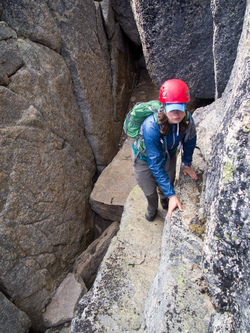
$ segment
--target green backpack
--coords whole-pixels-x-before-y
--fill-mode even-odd
[[[130,111],[126,117],[123,126],[123,128],[127,136],[136,139],[134,143],[138,152],[137,156],[139,153],[145,156],[146,158],[146,152],[145,145],[143,137],[140,132],[142,124],[147,117],[153,114],[156,122],[158,121],[157,114],[157,113],[160,109],[162,105],[162,103],[156,100],[152,100],[154,101],[144,102],[138,102]]]
[[[148,102],[138,103],[132,108],[126,117],[123,126],[123,128],[127,136],[128,136],[132,138],[136,138],[138,137],[140,133],[140,129],[143,122],[149,115],[154,114],[152,113],[157,114],[157,113],[161,107],[162,103],[158,102],[160,101],[153,100]]]

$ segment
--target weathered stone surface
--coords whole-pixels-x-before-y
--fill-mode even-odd
[[[136,80],[138,79],[138,71],[136,74],[135,63],[135,57],[131,48],[131,44],[125,36],[121,29],[119,24],[116,22],[115,29],[115,34],[109,42],[112,45],[110,54],[111,58],[112,78],[112,91],[114,107],[113,116],[115,123],[113,131],[116,133],[120,133],[120,131],[117,132],[118,129],[122,129],[123,122],[130,96]],[[117,152],[117,137],[116,135],[115,140],[116,147],[115,151]]]
[[[46,1],[42,0],[30,1],[32,0],[2,0],[2,20],[6,21],[17,33],[18,37],[25,37],[42,44],[45,45],[58,52],[60,52],[61,48],[61,37],[59,31],[55,22],[51,16],[50,12],[47,5],[46,6]]]
[[[2,21],[0,21],[0,41],[5,40],[11,38],[17,38],[17,35],[15,31],[8,26],[6,22]]]
[[[240,38],[246,5],[246,0],[211,0],[211,7],[213,16],[214,28],[213,47],[215,75],[216,98],[221,97],[229,78],[236,58],[237,50],[237,46]]]
[[[17,69],[19,69],[23,64],[23,60],[17,46],[17,37],[15,31],[9,28],[6,22],[0,22],[0,85],[8,85],[9,81],[9,76],[15,73]]]
[[[23,65],[23,61],[19,51],[17,47],[17,41],[12,39],[10,39],[6,41],[4,40],[0,41],[0,64],[3,69],[4,69],[5,73],[9,76],[16,72],[18,68],[19,68]]]
[[[99,238],[104,231],[114,222],[107,219],[103,219],[100,215],[96,214],[95,215],[95,239]]]
[[[212,333],[223,332],[227,333],[234,332],[232,314],[226,312],[224,313],[220,313],[216,312],[212,314],[210,323],[208,331],[208,333]]]
[[[119,265],[115,266],[117,262],[116,251],[121,230],[130,231],[122,218],[121,229],[109,248],[91,292],[81,300],[77,314],[72,323],[71,332],[89,331],[122,332],[129,327],[129,331],[154,332],[173,332],[186,331],[201,332],[236,331],[248,332],[250,326],[248,308],[249,292],[247,288],[249,272],[247,257],[248,251],[247,224],[249,201],[246,182],[249,177],[249,163],[248,158],[249,144],[248,140],[250,127],[249,122],[249,98],[247,94],[249,72],[246,65],[249,58],[249,5],[239,46],[239,53],[229,82],[223,96],[209,107],[197,110],[194,115],[198,125],[198,148],[195,153],[193,166],[200,175],[197,183],[188,179],[183,182],[183,176],[179,175],[176,190],[184,208],[184,213],[174,212],[171,223],[166,221],[162,246],[161,262],[147,299],[133,299],[138,302],[134,308],[145,311],[145,317],[135,317],[129,311],[124,316],[124,309],[130,309],[131,305],[125,297],[133,285],[124,271],[122,263],[126,262],[124,243],[120,243],[120,250],[123,250],[123,258],[119,259]],[[200,225],[206,221],[205,248],[201,241],[190,232],[195,224]],[[126,292],[122,295],[116,293],[116,287]],[[105,298],[99,306],[95,305],[104,294]],[[120,268],[112,271],[113,277],[108,274],[111,267]],[[207,286],[212,295],[211,299],[207,294]],[[136,227],[140,218],[135,216]],[[204,184],[200,177],[204,171]],[[135,212],[131,210],[131,214],[134,218]],[[127,202],[133,202],[130,196]],[[137,244],[141,239],[137,237]],[[112,295],[110,290],[115,290]]]
[[[160,258],[160,249],[162,232],[164,221],[159,215],[153,223],[149,223],[144,217],[146,206],[146,200],[141,190],[136,186],[130,194],[125,206],[119,232],[113,239],[106,255],[99,269],[98,275],[92,288],[80,301],[76,315],[72,322],[71,333],[80,332],[125,332],[123,331],[136,332],[140,330],[143,318],[144,303],[158,267]]]
[[[202,241],[191,232],[189,228],[195,216],[198,221],[204,219],[204,212],[196,202],[199,202],[204,164],[204,161],[197,148],[194,159],[194,167],[199,175],[199,180],[196,182],[178,173],[176,190],[184,208],[184,213],[175,213],[171,224],[167,222],[162,237],[155,228],[161,217],[156,218],[155,222],[151,223],[145,220],[146,202],[144,195],[137,186],[132,190],[125,204],[120,230],[112,242],[102,264],[92,289],[80,302],[77,314],[72,323],[71,333],[86,331],[93,332],[97,331],[108,332],[112,331],[121,332],[128,330],[130,332],[170,332],[169,327],[174,332],[179,332],[179,328],[197,332],[206,332],[209,326],[210,316],[214,310],[209,296],[205,293],[206,289],[202,268]],[[162,238],[161,260],[155,267],[155,260],[150,259],[151,249],[148,244],[150,237],[154,237],[150,244],[159,246]],[[154,262],[154,273],[145,265]],[[159,216],[165,218],[166,212],[160,209]],[[134,275],[136,271],[140,273],[139,277]],[[143,280],[140,279],[143,269]]]
[[[128,101],[130,90],[133,85],[134,77],[134,73],[132,69],[132,57],[121,33],[119,35],[119,26],[115,28],[115,33],[111,42],[112,50],[110,54],[107,38],[103,25],[103,21],[99,4],[95,6],[95,2],[91,0],[83,1],[82,0],[64,2],[57,0],[47,2],[60,29],[63,41],[62,54],[70,70],[74,84],[75,94],[84,120],[85,128],[85,132],[94,153],[98,169],[101,171],[108,165],[117,152],[117,143],[119,139],[122,127],[123,119]]]
[[[2,66],[0,64],[0,85],[6,85],[4,86],[8,85],[9,81],[9,78]]]
[[[24,310],[36,324],[39,320],[41,311],[54,289],[65,274],[65,271],[73,261],[75,256],[89,245],[93,232],[93,216],[88,201],[92,185],[92,180],[95,170],[93,154],[83,133],[84,128],[82,118],[73,94],[71,79],[68,69],[60,55],[47,47],[29,41],[19,40],[18,47],[25,65],[13,75],[8,88],[0,87],[0,144],[0,216],[1,234],[0,267],[1,283],[13,299],[20,309]]]
[[[181,224],[182,218],[166,223],[163,239],[160,267],[155,278],[152,288],[146,303],[145,312],[146,323],[144,332],[207,332],[209,327],[210,317],[214,310],[209,296],[201,289],[200,285],[204,279],[202,272],[202,242],[189,231],[182,228]]]
[[[196,182],[178,172],[176,190],[181,200],[184,212],[174,214],[171,224],[167,220],[163,233],[161,251],[161,259],[154,271],[149,280],[149,267],[144,272],[144,280],[136,279],[139,284],[136,289],[132,268],[129,270],[126,266],[138,267],[136,271],[142,270],[144,263],[143,256],[152,263],[151,254],[148,245],[148,236],[157,237],[155,226],[158,221],[159,217],[152,223],[147,222],[144,218],[146,207],[146,199],[137,185],[127,199],[122,218],[120,231],[112,242],[107,254],[104,259],[92,289],[80,302],[77,314],[72,323],[71,333],[84,331],[121,332],[128,330],[130,332],[176,332],[188,330],[192,332],[207,332],[211,315],[214,311],[210,298],[206,293],[206,287],[202,270],[202,241],[191,232],[189,228],[195,216],[198,221],[204,219],[204,212],[198,204],[200,196],[203,170],[205,163],[197,148],[194,158],[194,167],[199,175],[199,180]],[[127,258],[127,251],[129,243],[129,251],[136,260],[131,261],[131,256]],[[160,210],[160,216],[165,217],[166,211]],[[161,235],[158,235],[157,245],[161,239]],[[140,257],[137,250],[140,249]],[[145,225],[140,225],[144,221]],[[152,244],[156,241],[155,237]]]
[[[108,35],[108,39],[111,40],[113,37],[115,33],[116,27],[116,23],[114,15],[114,12],[111,6],[111,1],[109,0],[104,0],[100,2],[101,7],[101,11],[103,16],[104,21],[106,30]]]
[[[47,307],[43,315],[43,320],[46,327],[50,327],[57,326],[64,323],[72,320],[74,315],[75,308],[77,304],[80,297],[87,292],[87,290],[83,282],[78,282],[73,274],[69,273],[65,279],[61,283],[51,301]]]
[[[1,332],[6,333],[28,333],[31,326],[31,322],[27,315],[23,312],[21,311],[12,303],[0,292],[0,328]]]
[[[148,71],[154,82],[159,86],[166,80],[172,78],[178,78],[183,80],[188,84],[193,97],[200,98],[214,98],[215,89],[214,78],[214,68],[212,48],[213,38],[213,23],[209,0],[203,1],[196,0],[182,1],[144,0],[131,0],[134,15],[138,28]]]
[[[67,324],[65,324],[63,325],[62,325],[58,327],[54,328],[56,327],[52,327],[46,330],[45,333],[69,333],[70,329],[70,327],[68,326],[63,326]],[[70,323],[69,324],[70,326]]]
[[[71,324],[69,323],[65,324],[67,323],[63,324],[65,325],[61,325],[57,327],[52,327],[46,330],[45,333],[69,333],[70,329],[70,326],[67,326]]]
[[[210,321],[210,317],[214,310],[210,297],[207,295],[202,267],[202,260],[203,244],[202,240],[193,234],[190,229],[193,220],[196,216],[197,221],[201,221],[204,217],[199,210],[199,202],[202,178],[202,169],[205,165],[203,160],[196,151],[194,158],[193,167],[197,171],[199,178],[197,182],[188,177],[183,175],[181,170],[175,188],[177,195],[181,201],[183,212],[174,212],[171,221],[167,218],[165,223],[162,240],[161,261],[145,305],[145,324],[144,332],[207,332]]]
[[[89,290],[92,285],[96,276],[99,267],[106,253],[112,239],[118,232],[120,223],[118,222],[113,222],[101,235],[100,237],[90,244],[88,248],[76,259],[74,266],[74,273],[80,276],[85,283]]]
[[[198,134],[201,142],[204,132],[204,124],[211,124],[207,129],[209,139],[206,146],[198,144],[208,163],[204,193],[204,205],[207,217],[207,227],[204,251],[204,265],[207,284],[212,295],[214,304],[221,315],[216,317],[218,327],[218,320],[222,317],[221,324],[223,328],[223,314],[227,314],[232,317],[233,330],[237,332],[248,332],[250,327],[249,316],[249,307],[248,303],[249,295],[248,283],[249,279],[248,253],[249,249],[248,229],[249,219],[249,195],[248,191],[249,169],[249,142],[250,120],[249,98],[248,94],[249,76],[248,64],[249,58],[249,7],[248,3],[241,38],[239,44],[237,58],[228,84],[221,98],[208,108],[196,111],[193,118],[198,119]],[[205,153],[208,148],[210,153]]]
[[[104,170],[98,179],[91,194],[90,198],[90,202],[92,209],[104,218],[113,221],[117,220],[120,221],[122,214],[124,205],[129,194],[136,184],[136,181],[133,175],[132,163],[131,156],[131,147],[133,140],[128,138],[125,142],[122,148],[118,153],[113,160]]]
[[[107,129],[107,122],[103,125],[107,133],[101,133],[91,144],[109,140],[114,135],[117,139],[122,117],[118,107],[106,112],[104,99],[106,91],[100,97],[88,92],[112,83],[112,98],[115,99],[117,90],[122,97],[124,76],[116,87],[113,83],[116,77],[109,78],[109,65],[115,71],[125,67],[119,67],[115,61],[124,50],[119,25],[115,23],[110,30],[116,50],[111,52],[111,61],[104,62],[108,68],[107,72],[95,76],[83,66],[77,67],[81,60],[81,54],[74,60],[74,50],[70,56],[74,61],[70,62],[71,78],[62,58],[50,49],[22,39],[17,44],[24,66],[9,78],[2,66],[2,82],[9,88],[0,87],[1,150],[0,155],[0,223],[1,228],[0,251],[1,288],[7,290],[17,304],[27,311],[31,317],[40,320],[41,304],[45,304],[75,255],[86,247],[93,223],[88,201],[91,180],[94,173],[94,162],[91,150],[83,134],[84,126],[72,92],[71,77],[76,84],[77,79],[87,82],[90,77],[101,80],[100,86],[94,85],[79,89],[79,104],[88,121],[86,128],[96,130],[103,121],[104,116],[112,114],[118,125]],[[204,219],[204,208],[207,218],[205,243],[204,264],[207,284],[217,311],[212,314],[208,332],[226,331],[248,331],[250,326],[248,308],[249,293],[247,283],[249,279],[247,225],[249,198],[247,187],[249,176],[249,99],[247,95],[249,70],[247,62],[249,58],[249,4],[239,46],[238,55],[230,80],[222,97],[210,106],[196,111],[194,116],[198,126],[198,137],[199,157],[202,163],[196,164],[196,170],[205,171],[206,184],[197,183],[202,189],[202,198],[192,186],[191,197],[198,205],[183,202],[184,213],[175,215],[173,228],[183,242],[184,248],[193,249],[191,253],[183,252],[173,234],[167,234],[172,240],[168,248],[174,251],[180,250],[183,259],[169,256],[173,261],[167,272],[160,266],[158,274],[172,283],[177,276],[178,293],[174,293],[177,307],[170,305],[170,312],[157,311],[156,315],[159,321],[173,314],[171,326],[176,328],[189,322],[187,303],[189,299],[189,291],[183,292],[183,279],[201,304],[200,285],[204,281],[199,268],[201,243],[187,229]],[[133,217],[132,224],[123,226],[127,236],[117,236],[100,269],[97,281],[92,290],[82,301],[71,329],[81,332],[82,327],[89,331],[109,331],[112,326],[117,333],[131,327],[131,331],[144,331],[144,324],[153,325],[148,318],[162,305],[147,301],[147,317],[143,316],[146,294],[150,288],[160,260],[149,258],[148,262],[143,261],[149,238],[154,236],[154,224],[142,225],[145,207],[144,199],[136,197],[135,203],[140,216],[130,207]],[[65,7],[61,12],[54,7],[52,1],[48,1],[51,10],[64,29],[71,29],[76,37],[63,52],[64,57],[80,44],[83,38],[90,40],[89,25],[95,41],[102,43],[103,32],[99,8],[94,11],[92,2],[56,3]],[[103,56],[106,46],[100,47],[94,43],[84,44],[87,50],[84,64],[90,64],[95,70],[102,61],[92,61],[96,53]],[[174,297],[169,291],[176,291],[175,284],[171,284],[169,290],[164,286],[160,291],[155,287],[162,282],[155,279],[151,294],[151,301],[158,294],[161,302],[168,302],[160,296]],[[206,77],[199,67],[192,70],[189,57],[182,64],[192,75],[193,89]],[[177,28],[180,9],[195,10],[187,4],[168,2],[178,9],[176,13],[167,13],[167,19],[172,14]],[[150,31],[152,43],[157,42],[155,36],[169,31],[165,25],[161,31],[156,24],[156,30]],[[149,20],[154,21],[154,15],[160,11],[151,0],[148,9]],[[98,111],[99,122],[94,119],[93,126],[88,104],[94,105],[97,100],[98,105],[90,110]],[[198,35],[194,33],[194,39],[188,39],[196,51],[195,62],[200,55],[201,65],[204,58],[193,44]],[[15,33],[7,29],[3,40],[7,46],[6,39],[16,39]],[[188,197],[189,183],[184,182],[180,193]],[[181,49],[176,43],[171,49],[172,59]],[[81,7],[86,5],[91,15],[82,17]],[[199,7],[208,3],[193,2],[198,8],[195,13],[201,14]],[[73,35],[64,33],[65,46]],[[165,54],[168,47],[164,45],[158,54]],[[181,299],[185,310],[177,313],[176,308],[180,309]],[[100,168],[107,162],[100,158],[98,164]],[[214,1],[218,9],[225,1]],[[194,15],[194,29],[200,19]],[[199,48],[208,50],[198,39]],[[162,248],[164,256],[170,254],[166,248]],[[143,266],[151,261],[153,269]],[[81,17],[87,23],[81,28]],[[208,163],[206,171],[202,155]],[[206,315],[204,324],[207,329],[208,320]],[[204,25],[206,15],[201,15]],[[181,226],[180,215],[185,222]],[[79,320],[83,310],[83,322]],[[211,29],[209,24],[209,46]],[[78,35],[78,28],[84,32]],[[85,100],[85,94],[92,97]],[[211,86],[206,86],[211,94]],[[107,152],[102,145],[102,153]],[[193,276],[197,271],[199,278]],[[138,234],[133,233],[138,227]],[[198,324],[195,318],[193,325]],[[17,1],[18,5],[25,2]]]
[[[141,45],[140,37],[136,24],[130,4],[130,0],[111,0],[111,2],[112,8],[115,14],[115,18],[117,22],[118,22],[125,33],[131,40],[135,45]]]

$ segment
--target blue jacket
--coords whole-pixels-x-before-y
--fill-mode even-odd
[[[184,154],[182,159],[185,165],[191,164],[193,152],[196,144],[196,131],[194,122],[190,113],[189,122],[189,126],[186,133],[177,135],[177,125],[170,125],[170,133],[166,136],[164,141],[164,136],[160,134],[160,128],[153,115],[147,117],[143,123],[141,128],[146,150],[147,157],[141,155],[137,156],[142,160],[146,160],[152,173],[155,177],[156,181],[163,191],[165,196],[169,198],[175,195],[175,193],[167,173],[164,168],[166,162],[166,158],[174,155],[179,144],[182,140]],[[133,143],[133,148],[136,154],[135,146]],[[167,147],[165,146],[167,141]]]

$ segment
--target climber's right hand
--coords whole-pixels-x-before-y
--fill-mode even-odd
[[[173,212],[175,208],[177,208],[181,211],[183,211],[182,207],[181,206],[180,202],[177,197],[176,195],[174,196],[170,198],[169,197],[168,210],[168,215],[169,219],[171,219],[172,213]]]

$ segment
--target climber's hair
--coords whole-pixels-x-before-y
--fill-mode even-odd
[[[160,126],[160,132],[161,134],[166,136],[167,135],[170,133],[170,128],[167,116],[165,113],[166,112],[158,112],[158,123]],[[184,134],[188,128],[188,125],[186,121],[186,117],[184,117],[182,121],[179,124],[179,128],[180,134]]]

